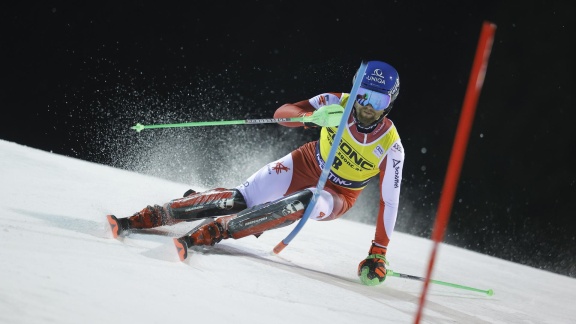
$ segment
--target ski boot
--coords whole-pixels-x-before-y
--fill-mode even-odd
[[[153,206],[148,206],[136,213],[132,216],[124,218],[118,218],[113,215],[107,215],[108,222],[110,225],[113,237],[116,238],[132,230],[143,229],[147,229],[165,225],[169,223],[169,220],[162,206],[155,205]],[[172,222],[176,223],[177,221]]]
[[[225,229],[229,220],[237,216],[235,214],[227,216],[220,217],[217,219],[208,219],[185,235],[181,237],[172,239],[180,259],[182,262],[186,259],[188,254],[187,252],[189,247],[196,246],[212,246],[224,239],[226,239],[230,237],[227,230]]]

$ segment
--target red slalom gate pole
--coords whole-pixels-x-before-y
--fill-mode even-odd
[[[419,306],[415,320],[416,324],[420,323],[430,280],[435,261],[437,249],[439,244],[444,238],[445,230],[449,219],[458,182],[474,117],[475,112],[478,99],[482,87],[493,42],[496,25],[489,22],[484,22],[482,28],[466,92],[449,162],[440,199],[432,235],[433,243],[433,247],[428,266],[423,289],[419,302]]]

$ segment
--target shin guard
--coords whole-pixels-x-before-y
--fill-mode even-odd
[[[166,204],[165,207],[169,217],[177,221],[192,221],[205,218],[226,215],[240,212],[247,207],[243,196],[237,189],[231,189],[218,188],[204,192],[191,194],[183,198],[175,199]]]
[[[224,220],[224,227],[232,238],[237,239],[251,235],[258,235],[265,231],[290,225],[296,220],[301,218],[313,195],[312,191],[306,189],[282,198],[275,201],[253,207],[242,211],[235,217]]]

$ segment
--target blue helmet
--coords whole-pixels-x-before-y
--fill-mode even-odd
[[[362,80],[361,86],[367,89],[390,95],[393,102],[399,94],[400,82],[398,73],[395,68],[385,62],[377,61],[368,61],[365,74]]]
[[[373,105],[375,109],[385,111],[384,115],[387,115],[391,109],[393,103],[396,99],[399,93],[400,86],[399,75],[395,68],[385,62],[379,61],[369,61],[367,64],[365,73],[362,77],[359,92],[377,92],[371,97],[373,97],[372,101],[379,104],[382,107],[378,108],[376,104]],[[355,75],[354,80],[356,79],[357,75]]]

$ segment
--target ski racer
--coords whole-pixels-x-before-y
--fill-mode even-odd
[[[312,116],[313,125],[321,127],[319,139],[305,144],[279,159],[264,166],[235,188],[217,188],[203,192],[187,191],[183,197],[174,199],[162,205],[150,205],[130,217],[118,218],[113,215],[107,215],[114,237],[125,235],[133,229],[146,229],[188,221],[209,219],[184,236],[173,239],[183,261],[187,256],[187,249],[192,246],[213,245],[224,239],[238,239],[251,235],[259,236],[265,231],[290,225],[301,218],[314,193],[348,100],[354,100],[352,111],[348,119],[324,188],[317,196],[317,201],[310,214],[310,220],[326,221],[338,218],[348,211],[371,179],[378,178],[380,193],[379,205],[375,233],[366,257],[358,264],[358,275],[362,283],[368,285],[378,285],[386,279],[386,252],[397,219],[404,158],[403,148],[396,126],[387,117],[399,93],[400,84],[398,72],[389,64],[379,61],[368,61],[364,75],[354,75],[362,79],[355,98],[350,98],[349,93],[323,93],[306,100],[282,105],[275,111],[274,118]],[[282,126],[291,127],[313,126],[298,122],[282,122]]]

